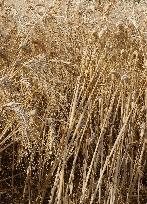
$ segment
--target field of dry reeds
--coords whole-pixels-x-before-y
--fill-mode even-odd
[[[7,204],[142,204],[147,204],[147,198],[147,91],[146,87],[147,71],[147,3],[143,1],[111,0],[103,1],[73,0],[35,1],[23,0],[19,1],[3,0],[0,4],[0,204]]]

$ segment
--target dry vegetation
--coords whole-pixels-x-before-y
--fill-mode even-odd
[[[142,0],[139,4],[132,1],[85,1],[81,3],[74,1],[56,1],[48,4],[29,1],[23,7],[21,11],[9,2],[1,1],[0,8],[0,160],[0,170],[1,174],[0,181],[0,204],[7,204],[13,203],[30,204],[105,204],[143,204],[147,203],[147,144],[146,125],[147,115],[146,111],[147,105],[146,76],[147,72],[147,49],[146,44],[147,36],[146,27],[147,17],[146,13],[147,5]]]

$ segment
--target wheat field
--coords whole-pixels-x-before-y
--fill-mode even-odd
[[[146,1],[108,0],[40,0],[13,0],[0,0],[0,7],[0,204],[7,204],[142,204],[147,204],[147,85],[147,5]]]

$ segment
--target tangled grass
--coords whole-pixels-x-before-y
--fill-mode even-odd
[[[34,3],[30,1],[24,6],[26,14],[21,17],[19,12],[2,1],[1,5],[0,56],[0,165],[1,176],[0,181],[0,204],[9,203],[67,204],[88,204],[101,203],[120,204],[133,203],[143,204],[147,203],[147,136],[146,132],[147,116],[147,104],[146,75],[147,68],[146,26],[146,13],[142,10],[146,4],[142,3],[111,1],[83,1],[82,3],[56,0],[48,5]]]

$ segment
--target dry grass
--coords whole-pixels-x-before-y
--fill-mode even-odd
[[[0,204],[12,203],[61,204],[92,204],[96,203],[103,204],[132,204],[136,203],[141,204],[147,203],[147,136],[146,128],[147,122],[147,92],[146,87],[147,61],[146,10],[147,6],[145,2],[135,3],[131,1],[84,1],[80,3],[73,1],[57,1],[40,3],[36,1],[26,1],[21,11],[18,2],[14,2],[14,8],[10,0],[7,4],[4,0],[0,5],[1,12],[0,21],[0,107],[0,170],[1,174],[0,183]]]

